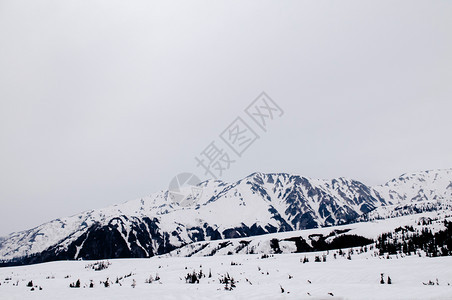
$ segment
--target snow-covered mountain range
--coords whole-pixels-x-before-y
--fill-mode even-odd
[[[405,174],[383,185],[371,187],[355,180],[340,178],[329,180],[310,179],[296,175],[255,173],[234,183],[228,183],[220,181],[207,181],[198,185],[202,192],[195,205],[185,207],[171,201],[169,191],[163,191],[150,196],[102,209],[87,211],[77,215],[52,221],[29,230],[11,234],[0,241],[0,258],[4,264],[24,264],[64,259],[87,259],[145,257],[163,254],[197,241],[214,240],[252,236],[271,233],[315,228],[368,220],[371,216],[381,218],[393,216],[394,212],[403,208],[409,213],[415,213],[423,207],[430,209],[450,209],[452,200],[452,169],[447,169]]]

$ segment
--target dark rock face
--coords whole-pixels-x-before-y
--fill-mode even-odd
[[[90,260],[112,258],[143,258],[165,253],[169,252],[177,248],[169,243],[169,233],[160,233],[157,219],[152,220],[148,218],[139,219],[135,218],[131,220],[124,216],[110,220],[109,225],[103,226],[99,224],[95,224],[87,229],[82,235],[75,240],[69,243],[67,247],[63,247],[64,240],[59,245],[51,247],[40,253],[16,259],[2,263],[2,265],[18,265],[39,263],[57,260],[72,260],[77,259]],[[126,225],[131,227],[131,231],[126,231]],[[156,249],[154,245],[158,245]]]

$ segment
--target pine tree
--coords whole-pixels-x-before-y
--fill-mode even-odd
[[[230,279],[230,290],[231,290],[236,287],[235,280],[232,276]]]

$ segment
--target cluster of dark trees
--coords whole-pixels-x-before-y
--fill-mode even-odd
[[[85,269],[89,268],[95,270],[95,271],[99,271],[107,269],[111,264],[110,262],[106,261],[101,261],[97,262],[94,263],[90,264],[89,264],[85,266]]]
[[[34,291],[36,287],[37,289],[38,287],[38,286],[33,284],[33,282],[31,281],[29,281],[26,286],[32,288],[29,290]],[[39,290],[42,290],[42,288],[43,287],[39,286]],[[13,285],[15,285],[14,283]],[[17,287],[17,284],[16,285]]]
[[[155,279],[151,274],[149,278],[145,280],[145,283],[153,283],[155,281],[159,281],[160,279],[159,274],[158,276],[158,272],[157,274],[156,272]]]
[[[228,274],[221,276],[223,277],[219,279],[220,284],[224,284],[225,285],[224,288],[225,290],[232,291],[236,286],[236,280],[227,273]]]
[[[206,277],[206,275],[202,272],[202,268],[199,272],[196,272],[195,270],[191,273],[187,273],[187,275],[185,277],[186,283],[195,284],[195,283],[199,284],[199,280],[204,277]],[[209,272],[209,276],[211,276],[210,274]]]
[[[386,284],[384,283],[391,284],[392,284],[392,281],[390,277],[388,276],[387,275],[387,280],[385,283],[384,277],[384,273],[381,273],[380,284]]]
[[[345,234],[337,236],[330,241],[325,240],[331,236],[324,236],[320,234],[310,235],[309,238],[311,241],[311,245],[308,244],[306,240],[301,237],[294,237],[285,239],[285,241],[294,241],[297,248],[297,253],[307,252],[322,251],[338,249],[345,248],[360,247],[368,245],[373,243],[374,241],[370,239],[357,235],[351,234]],[[269,242],[271,247],[275,253],[280,253],[282,252],[279,247],[279,239],[273,239]]]
[[[421,230],[414,230],[413,227],[407,226],[397,228],[394,233],[385,233],[379,236],[376,243],[376,248],[379,249],[379,254],[382,255],[386,253],[391,255],[401,253],[408,255],[414,254],[419,250],[424,251],[428,257],[447,256],[452,255],[452,223],[445,220],[444,223],[446,229],[433,233],[430,229],[425,227]]]
[[[80,280],[78,279],[75,283],[71,283],[69,286],[72,288],[80,288],[81,286]]]

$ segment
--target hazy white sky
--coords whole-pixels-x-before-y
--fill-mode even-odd
[[[294,173],[316,178],[349,177],[371,184],[380,184],[404,172],[452,167],[452,113],[452,1],[119,1],[0,1],[0,235],[32,227],[52,219],[137,198],[167,188],[172,176],[185,171],[202,174],[194,159],[211,141],[219,141],[219,134],[264,90],[284,111],[284,115],[270,124],[269,128],[222,177],[226,180],[236,180],[256,171]]]

